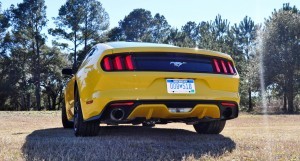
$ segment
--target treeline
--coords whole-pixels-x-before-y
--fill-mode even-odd
[[[296,6],[291,7],[288,3],[278,10],[274,10],[270,17],[266,19],[264,24],[256,24],[251,18],[246,16],[239,24],[231,24],[219,14],[214,20],[195,22],[189,21],[180,29],[175,28],[168,24],[167,19],[159,13],[152,15],[150,11],[143,9],[136,9],[129,13],[124,19],[119,21],[119,26],[109,29],[109,16],[99,1],[93,0],[67,0],[65,4],[60,7],[58,15],[54,19],[56,28],[47,29],[46,7],[44,0],[23,0],[23,2],[0,12],[0,77],[0,110],[40,110],[44,109],[55,110],[63,107],[63,89],[66,83],[59,71],[64,67],[73,65],[75,70],[83,59],[88,50],[96,43],[112,41],[133,41],[163,43],[184,47],[209,49],[226,53],[232,56],[236,63],[237,68],[241,77],[240,91],[242,108],[249,111],[261,105],[262,89],[266,89],[267,96],[270,105],[277,106],[284,111],[291,112],[297,111],[299,107],[300,81],[300,40],[300,13]],[[56,37],[51,46],[46,46],[47,34]]]

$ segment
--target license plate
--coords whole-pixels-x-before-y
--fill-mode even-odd
[[[167,84],[167,92],[170,93],[180,93],[191,94],[195,94],[195,87],[194,80],[192,79],[168,79],[166,80]]]

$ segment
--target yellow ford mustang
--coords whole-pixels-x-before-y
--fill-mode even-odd
[[[69,69],[63,69],[62,74],[73,75],[65,89],[65,106],[62,110],[62,120],[64,128],[74,128],[75,136],[93,136],[98,134],[99,124],[103,123],[111,125],[126,124],[141,124],[144,126],[152,127],[156,124],[164,124],[172,122],[183,122],[189,125],[193,125],[195,129],[198,133],[211,134],[219,134],[223,129],[227,120],[238,117],[239,93],[238,95],[239,76],[236,70],[232,59],[229,55],[217,52],[206,50],[183,48],[169,45],[161,44],[126,42],[110,42],[112,43],[99,44],[95,45],[89,52],[76,73]]]

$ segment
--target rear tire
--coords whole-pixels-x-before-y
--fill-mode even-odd
[[[193,125],[197,133],[202,134],[218,134],[224,129],[226,122],[226,120],[220,120],[216,121],[206,122],[201,122]]]
[[[98,120],[88,121],[84,121],[83,117],[82,112],[79,96],[78,90],[76,90],[75,92],[75,96],[74,113],[74,130],[75,136],[84,136],[82,137],[89,136],[95,136],[98,134],[99,128],[99,122]]]
[[[72,122],[68,120],[65,106],[63,106],[62,109],[62,114],[61,112],[62,116],[61,114],[62,118],[62,123],[64,128],[73,128],[74,125],[73,122]]]

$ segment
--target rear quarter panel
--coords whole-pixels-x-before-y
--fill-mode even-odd
[[[67,85],[64,91],[65,99],[65,103],[67,116],[68,120],[71,120],[73,118],[74,114],[74,91],[75,77],[72,77],[67,84]]]

